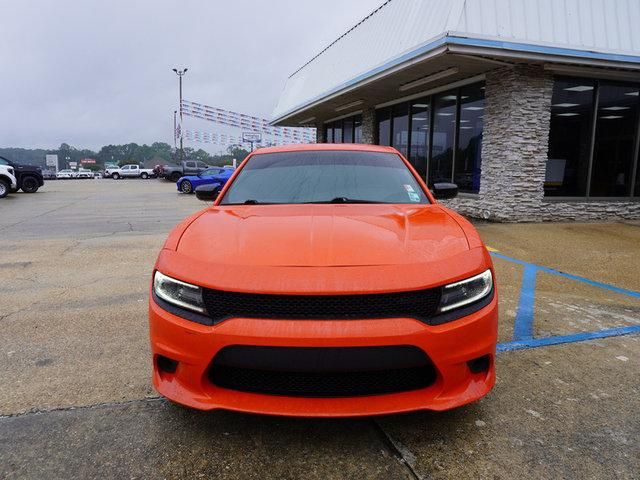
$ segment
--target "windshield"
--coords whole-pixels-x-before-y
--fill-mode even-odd
[[[429,201],[416,179],[399,156],[392,153],[357,151],[339,151],[320,150],[316,151],[287,152],[254,155],[243,168],[222,199],[220,205],[241,204],[354,203],[366,203],[423,204]]]

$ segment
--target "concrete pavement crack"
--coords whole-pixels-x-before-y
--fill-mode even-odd
[[[102,402],[94,404],[77,406],[75,405],[63,407],[57,407],[49,409],[39,409],[35,408],[27,411],[11,414],[0,415],[0,421],[8,419],[36,415],[43,415],[51,413],[69,411],[81,410],[108,407],[112,407],[132,404],[142,402],[166,401],[163,397],[157,396],[148,397],[117,402]]]
[[[406,454],[407,448],[401,445],[388,434],[376,419],[372,419],[373,427],[382,442],[389,451],[401,464],[405,466],[412,478],[416,480],[427,480],[431,477],[419,475],[414,466],[415,458],[411,459]]]

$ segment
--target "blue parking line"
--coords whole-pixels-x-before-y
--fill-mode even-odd
[[[513,351],[532,348],[584,341],[631,334],[640,333],[640,325],[634,326],[620,327],[593,332],[583,332],[574,334],[530,339],[503,343],[497,345],[497,352]]]
[[[542,271],[587,284],[593,286],[636,298],[640,298],[640,292],[635,291],[618,287],[608,284],[596,281],[576,275],[570,274],[551,268],[534,264],[529,262],[524,261],[495,252],[490,252],[491,256],[525,266],[530,265],[535,266],[536,269]]]
[[[572,280],[584,283],[592,286],[635,298],[640,298],[640,292],[622,288],[600,282],[594,281],[587,278],[562,272],[558,270],[524,261],[496,252],[489,252],[493,257],[521,265],[524,267],[519,299],[514,326],[513,341],[499,344],[496,348],[498,352],[512,351],[567,343],[571,343],[609,337],[640,333],[640,325],[620,327],[593,332],[588,332],[539,338],[534,338],[534,317],[536,274],[538,270]]]
[[[524,268],[520,294],[514,326],[513,337],[513,341],[525,340],[533,338],[534,305],[535,301],[536,272],[537,270],[536,265],[526,264]]]

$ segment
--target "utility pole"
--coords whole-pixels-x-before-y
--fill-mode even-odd
[[[183,119],[182,96],[182,79],[183,75],[187,72],[188,68],[185,68],[181,70],[174,68],[173,71],[178,75],[179,79],[179,105],[180,127],[180,158],[182,162],[184,160],[183,137],[183,131],[182,133],[183,125]]]

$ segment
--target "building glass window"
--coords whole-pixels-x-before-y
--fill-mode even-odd
[[[639,149],[638,154],[638,155],[636,159],[636,176],[634,192],[634,196],[636,197],[640,197],[640,151]],[[639,141],[640,143],[640,138]]]
[[[343,138],[342,121],[340,120],[333,123],[334,135],[334,143],[343,143]]]
[[[431,159],[429,167],[429,181],[431,184],[439,182],[452,182],[453,164],[454,136],[456,128],[456,112],[457,96],[455,92],[450,91],[434,96],[434,105],[433,137],[431,148]]]
[[[354,143],[362,143],[362,117],[363,116],[359,115],[354,117]]]
[[[411,163],[418,172],[422,179],[426,179],[427,163],[430,133],[430,117],[431,111],[430,98],[426,98],[411,104],[411,132],[410,139],[409,159]]]
[[[588,166],[590,157],[593,115],[593,105],[595,94],[595,82],[587,80],[575,79],[563,79],[555,81],[552,98],[548,157],[546,168],[546,175],[544,187],[546,196],[585,196],[587,189]]]
[[[640,92],[640,85],[597,80],[559,77],[555,79],[552,101],[549,140],[549,155],[546,169],[545,196],[592,197],[627,197],[631,195],[634,180],[632,176],[638,162],[637,153]]]
[[[353,118],[347,118],[349,119],[344,119],[343,124],[343,143],[353,143],[354,125],[354,123]]]
[[[638,96],[632,95],[638,91],[637,87],[601,82],[599,87],[596,131],[594,147],[590,194],[591,197],[619,196],[630,196],[635,152],[635,143],[637,131],[638,111]]]
[[[326,138],[326,143],[334,143],[333,134],[333,127],[331,126],[327,126],[326,129],[325,140]]]
[[[485,100],[482,85],[476,84],[460,88],[460,103],[457,150],[455,159],[454,180],[461,192],[479,193],[481,166],[481,154]]]
[[[430,96],[379,109],[376,113],[380,145],[392,145],[407,157],[421,177],[431,185],[435,182],[451,182],[453,178],[458,183],[461,191],[475,193],[479,192],[481,165],[481,151],[484,110],[484,81]]]
[[[392,146],[398,150],[403,156],[408,157],[409,117],[409,105],[403,102],[402,104],[394,105],[392,111],[393,116],[392,129],[392,137],[393,139]]]
[[[381,145],[385,145],[387,146],[391,144],[391,111],[390,107],[386,107],[377,111],[378,137],[378,143]]]

